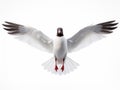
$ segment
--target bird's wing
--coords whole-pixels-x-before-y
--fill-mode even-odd
[[[53,40],[52,40],[47,36],[40,31],[35,29],[36,28],[29,27],[22,25],[10,22],[5,22],[5,24],[1,24],[5,27],[3,28],[8,31],[8,34],[13,35],[15,35],[17,39],[18,38],[20,40],[25,42],[41,50],[46,51],[51,53],[53,48]]]
[[[84,28],[70,38],[68,39],[67,40],[68,48],[68,52],[70,52],[78,50],[87,46],[92,43],[92,42],[97,41],[103,38],[104,37],[106,36],[103,34],[109,34],[113,32],[113,30],[117,28],[116,25],[119,24],[114,21],[116,20],[114,20],[112,21],[105,22],[90,26]]]

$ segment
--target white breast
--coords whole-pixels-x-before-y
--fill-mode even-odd
[[[58,59],[63,59],[67,53],[67,40],[63,37],[56,37],[55,42],[54,40],[54,45],[53,50],[54,54],[57,58]]]

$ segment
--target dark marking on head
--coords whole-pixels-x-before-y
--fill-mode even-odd
[[[64,36],[63,33],[63,29],[61,28],[57,28],[57,36],[60,37]]]

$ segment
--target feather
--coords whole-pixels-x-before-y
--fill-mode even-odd
[[[114,32],[112,31],[118,27],[115,26],[119,23],[115,23],[115,20],[111,21],[110,21],[102,23],[96,24],[97,25],[88,26],[84,28],[74,35],[68,39],[67,38],[68,48],[68,52],[71,52],[76,51],[89,45],[94,42],[99,40],[105,37],[104,34],[108,34]]]
[[[18,39],[27,43],[41,50],[46,51],[51,53],[53,48],[53,43],[52,39],[51,39],[40,31],[35,29],[36,28],[29,27],[14,23],[10,22],[7,22],[6,20],[5,24],[1,24],[5,27],[4,29],[8,31],[8,34],[15,35],[17,39]]]
[[[62,75],[67,74],[73,71],[77,68],[78,65],[79,67],[79,64],[71,59],[72,58],[66,57],[66,58],[64,66],[65,68],[63,72],[62,72],[60,68],[61,68],[62,65],[60,64],[58,64],[58,69],[59,67],[58,71],[55,71],[54,67],[55,65],[55,61],[54,63],[55,60],[53,56],[52,58],[42,64],[42,65],[44,68],[46,70],[50,72],[55,74]]]

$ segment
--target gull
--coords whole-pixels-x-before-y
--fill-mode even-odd
[[[53,53],[53,57],[44,63],[43,64],[44,68],[54,73],[65,74],[70,72],[74,70],[79,64],[72,60],[71,58],[67,57],[67,53],[73,52],[85,47],[96,41],[97,41],[105,37],[105,34],[109,34],[113,32],[113,30],[117,28],[117,26],[115,25],[119,24],[114,21],[116,20],[111,20],[113,21],[109,21],[88,26],[80,30],[75,34],[71,37],[67,39],[64,37],[63,28],[59,27],[58,29],[57,27],[57,32],[55,40],[53,40],[47,36],[39,30],[36,29],[32,27],[30,27],[23,25],[10,22],[6,21],[4,22],[6,23],[2,24],[4,27],[4,29],[8,31],[8,34],[16,36],[16,38],[29,44],[43,51],[50,52],[48,53]]]

